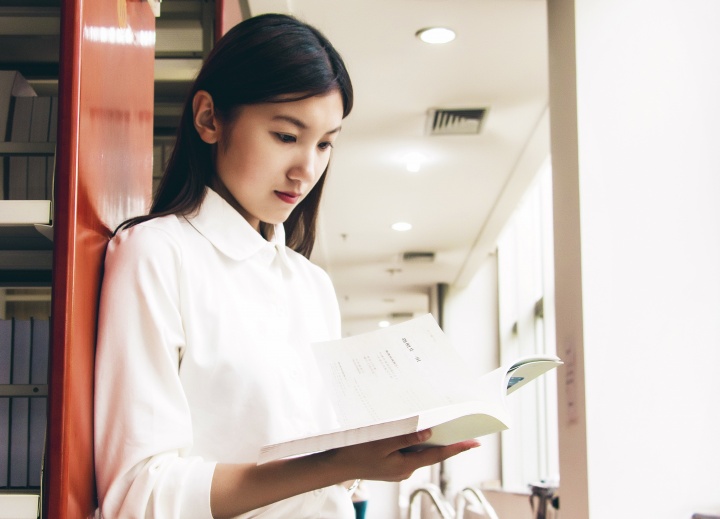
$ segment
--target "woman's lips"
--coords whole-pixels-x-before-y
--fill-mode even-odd
[[[300,199],[300,194],[294,193],[283,192],[275,191],[276,196],[286,203],[290,204],[294,204]]]

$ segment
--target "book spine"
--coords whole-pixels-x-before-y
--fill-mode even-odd
[[[5,142],[8,138],[9,133],[8,126],[10,120],[9,115],[11,107],[11,101],[12,87],[15,79],[16,71],[0,71],[0,142]],[[5,173],[7,169],[7,157],[0,157],[0,199],[5,199],[5,186],[6,180]]]
[[[58,99],[56,95],[51,98],[51,107],[48,136],[48,142],[57,142],[57,130],[58,122],[57,118],[58,114]],[[55,160],[54,156],[50,157],[46,157],[46,195],[45,199],[53,200]]]
[[[39,96],[31,98],[33,103],[29,140],[32,142],[48,142],[52,100],[50,96]],[[46,179],[47,173],[47,157],[43,156],[30,156],[28,159],[27,200],[43,200],[47,199]]]
[[[12,142],[28,142],[30,137],[30,129],[32,113],[33,97],[15,97],[13,111],[11,137]],[[15,200],[22,200],[27,199],[27,193],[28,157],[23,157],[11,156],[9,158],[8,199]]]
[[[11,140],[13,101],[13,97],[18,96],[30,96],[34,95],[34,91],[27,81],[19,72],[10,70],[0,70],[0,142],[5,142]],[[9,181],[9,163],[10,157],[0,157],[0,199],[8,199]]]
[[[28,487],[40,487],[41,473],[45,444],[47,417],[47,397],[32,397],[29,403],[29,435],[28,458],[29,467],[28,478]],[[49,320],[32,319],[32,338],[31,361],[30,384],[46,385],[48,381],[49,355]]]
[[[17,72],[13,71],[4,71],[0,71],[0,141],[6,141],[8,137],[9,116],[11,105],[12,90]]]
[[[10,422],[10,398],[5,396],[0,396],[0,488],[7,488],[9,484],[10,434],[9,436]],[[0,384],[10,384],[11,379],[12,343],[12,321],[8,320],[0,320]]]
[[[22,488],[27,487],[28,479],[29,410],[29,397],[24,397],[11,397],[10,414],[11,425],[10,430],[10,486]],[[13,319],[13,328],[12,367],[11,384],[30,384],[30,374],[31,324],[29,320]]]

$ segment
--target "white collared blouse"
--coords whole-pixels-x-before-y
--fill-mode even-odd
[[[266,240],[218,194],[209,189],[197,215],[159,217],[119,232],[108,245],[99,311],[95,390],[95,461],[98,492],[103,518],[210,519],[210,485],[216,463],[255,463],[261,445],[337,425],[321,386],[309,346],[311,342],[339,338],[339,312],[333,287],[327,273],[284,245],[283,225],[275,226],[273,239]],[[241,517],[354,518],[350,499],[342,487],[332,487],[294,497]]]

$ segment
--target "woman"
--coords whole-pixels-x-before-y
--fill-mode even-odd
[[[318,207],[332,148],[353,102],[352,85],[341,58],[319,31],[293,18],[281,15],[262,15],[237,25],[218,42],[197,76],[184,110],[175,148],[149,214],[126,222],[108,245],[101,298],[96,367],[95,429],[97,486],[103,518],[218,518],[233,517],[350,519],[355,516],[349,492],[339,483],[357,478],[399,481],[419,467],[436,463],[478,444],[474,441],[416,452],[404,450],[428,438],[429,431],[256,466],[257,455],[261,445],[335,426],[312,360],[309,343],[339,337],[339,311],[329,276],[307,260],[313,246]]]

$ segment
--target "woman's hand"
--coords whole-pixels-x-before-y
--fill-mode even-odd
[[[396,437],[340,448],[317,455],[321,458],[325,457],[326,462],[343,468],[348,471],[349,479],[353,478],[387,481],[400,481],[408,478],[418,468],[438,463],[458,454],[480,445],[477,440],[469,440],[442,447],[418,447],[431,438],[431,429]]]
[[[245,464],[218,464],[215,470],[211,492],[211,508],[215,518],[230,518],[271,503],[305,492],[355,479],[362,479],[386,481],[400,481],[407,478],[418,468],[434,464],[479,445],[478,441],[470,440],[443,447],[418,447],[432,436],[430,430],[395,437],[341,448],[296,458],[277,460],[263,465]]]

